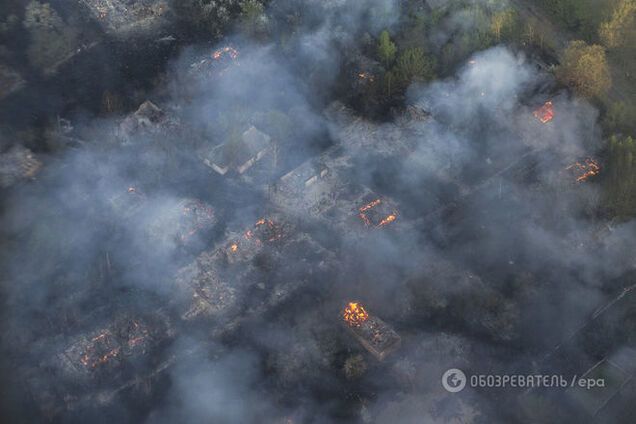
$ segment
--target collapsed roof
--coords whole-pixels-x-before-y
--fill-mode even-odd
[[[231,140],[214,147],[209,151],[205,151],[201,154],[204,164],[211,168],[221,175],[225,175],[230,171],[242,174],[263,158],[272,147],[271,137],[268,135],[251,126],[236,140]]]
[[[147,100],[141,104],[137,110],[125,118],[118,127],[118,135],[124,142],[131,142],[137,137],[158,136],[162,136],[173,133],[180,125],[178,119],[166,113],[151,101]]]

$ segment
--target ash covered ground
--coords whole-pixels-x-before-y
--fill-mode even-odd
[[[208,38],[184,30],[180,5],[159,2],[83,1],[73,6],[56,5],[61,16],[89,33],[72,55],[46,65],[47,73],[18,79],[2,102],[2,407],[6,422],[281,423],[392,423],[629,422],[636,357],[634,345],[634,222],[613,222],[597,212],[602,195],[595,179],[602,170],[602,137],[596,108],[555,82],[545,58],[504,42],[461,56],[446,75],[416,79],[387,97],[382,95],[388,65],[372,57],[380,30],[400,31],[410,13],[434,14],[434,2],[274,0],[243,20],[233,18],[239,3],[210,2],[207,11],[219,24]],[[442,373],[456,367],[469,374],[593,376],[607,380],[603,388],[469,388],[454,394],[441,387]],[[471,8],[446,14],[427,34],[433,57],[449,37],[473,27]],[[346,323],[342,312],[351,301],[363,306],[371,318],[359,325]]]

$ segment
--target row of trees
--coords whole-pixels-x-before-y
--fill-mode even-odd
[[[423,82],[432,80],[435,76],[435,68],[436,64],[435,59],[425,53],[424,49],[417,47],[412,47],[399,51],[396,45],[391,39],[390,34],[385,30],[380,34],[377,49],[377,56],[379,60],[387,70],[383,78],[384,92],[388,96],[405,89],[413,82]]]
[[[605,186],[605,204],[612,215],[622,219],[630,218],[636,215],[636,140],[629,136],[617,136],[615,135],[610,138],[608,145],[608,161],[606,165]]]

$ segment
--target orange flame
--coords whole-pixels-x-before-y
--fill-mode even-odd
[[[212,53],[212,57],[215,61],[220,59],[225,55],[227,55],[233,60],[237,59],[239,55],[239,52],[235,49],[231,47],[227,46],[216,50]]]
[[[369,82],[373,82],[374,80],[374,76],[371,74],[367,72],[361,72],[359,73],[358,74],[358,78],[362,80],[368,80]]]
[[[97,348],[97,343],[104,343],[108,344],[108,334],[104,332],[95,337],[91,339],[90,344],[87,348],[85,352],[81,355],[80,362],[86,367],[94,368],[107,362],[112,358],[118,356],[120,352],[119,346],[109,350],[104,354],[95,358],[93,357]]]
[[[238,250],[238,244],[236,243],[232,243],[234,244],[231,244],[230,248],[231,252],[237,252]]]
[[[583,163],[577,162],[568,166],[565,170],[572,170],[577,173],[576,182],[583,182],[591,177],[599,174],[601,168],[595,160],[591,158],[586,158]]]
[[[371,226],[372,222],[367,215],[366,212],[381,204],[382,200],[378,198],[374,200],[359,208],[359,217],[362,219],[366,226]],[[386,225],[393,222],[397,219],[397,211],[393,211],[392,213],[388,215],[379,222],[376,226],[378,228]]]
[[[353,326],[359,326],[368,319],[368,314],[362,305],[354,302],[350,302],[345,308],[343,312],[343,318],[348,325]]]
[[[384,218],[378,225],[378,227],[386,225],[396,220],[397,219],[397,215],[395,214],[391,214]]]
[[[550,121],[554,118],[554,110],[553,105],[551,101],[547,101],[545,104],[533,112],[534,117],[538,119],[541,123],[545,124]]]

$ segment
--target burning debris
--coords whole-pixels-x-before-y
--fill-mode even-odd
[[[576,162],[572,164],[565,168],[566,170],[573,174],[577,182],[582,182],[586,181],[590,178],[599,174],[601,169],[597,161],[591,158],[587,158],[582,162]]]
[[[357,302],[350,302],[345,308],[343,312],[343,320],[349,330],[363,347],[376,357],[380,361],[393,352],[398,349],[401,343],[401,338],[390,326],[380,319],[369,314],[361,304]]]
[[[126,316],[118,319],[110,325],[95,332],[90,336],[81,338],[64,352],[63,357],[67,359],[72,367],[76,369],[82,369],[90,373],[97,371],[111,369],[119,366],[128,357],[146,354],[150,349],[154,347],[164,338],[172,335],[169,322],[160,312],[156,317],[148,320],[137,317],[130,317]]]
[[[356,302],[350,302],[345,308],[343,313],[343,317],[346,323],[351,326],[359,326],[368,319],[368,314],[362,305]]]
[[[90,339],[82,353],[80,359],[81,364],[88,369],[94,369],[107,363],[119,357],[121,351],[121,347],[112,333],[108,330],[105,330],[96,336]]]
[[[238,64],[239,51],[230,46],[225,46],[214,51],[197,62],[191,64],[189,73],[193,76],[198,77],[204,76],[211,77],[222,75],[231,65]]]
[[[239,261],[251,260],[261,249],[265,245],[274,243],[283,239],[289,231],[289,228],[285,228],[284,224],[279,223],[273,219],[269,218],[261,218],[250,228],[245,231],[241,237],[234,238],[226,249],[228,261],[232,263]]]
[[[21,180],[30,179],[34,177],[41,168],[42,164],[29,149],[24,148],[20,145],[16,145],[0,155],[0,187],[8,187],[16,183]]]
[[[217,61],[228,60],[233,61],[237,59],[239,55],[238,51],[230,46],[228,46],[215,50],[212,55],[212,58]]]
[[[385,226],[393,222],[397,219],[398,214],[397,210],[381,199],[377,198],[369,202],[359,208],[359,216],[367,227],[373,227],[377,228]]]
[[[359,72],[358,75],[357,74],[359,80],[364,81],[371,83],[373,83],[375,79],[374,75],[368,72]]]
[[[552,101],[547,101],[544,105],[537,109],[533,113],[534,117],[540,121],[541,123],[545,124],[551,121],[554,117],[554,110]]]

